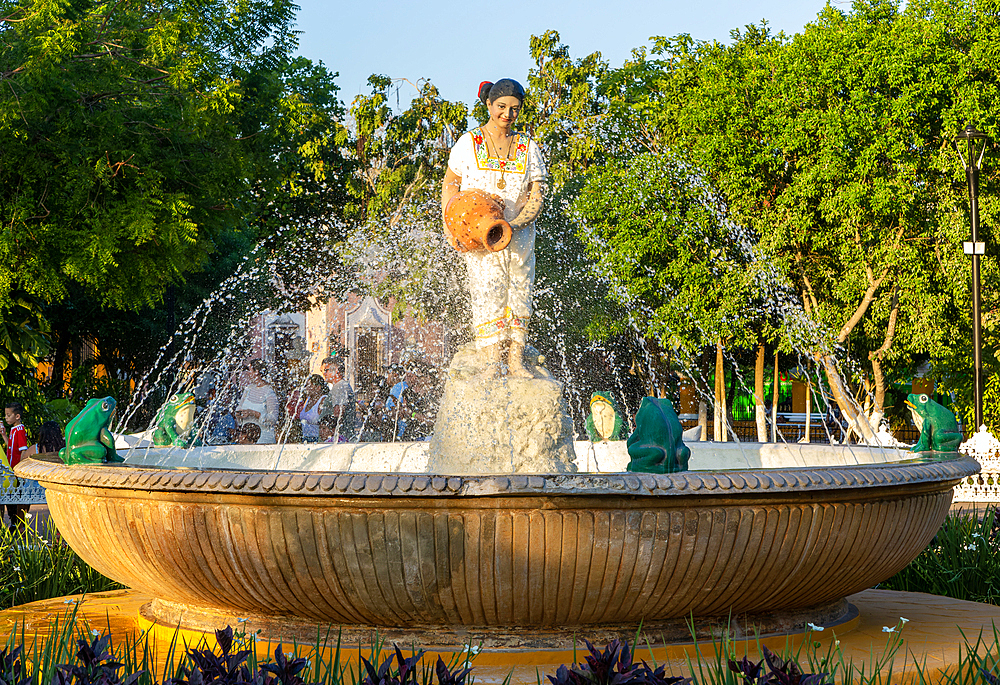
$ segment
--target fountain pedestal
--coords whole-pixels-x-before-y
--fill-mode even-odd
[[[429,450],[428,471],[432,473],[463,474],[504,473],[553,473],[576,472],[572,420],[567,413],[560,383],[538,363],[538,352],[532,348],[525,350],[525,366],[535,374],[534,380],[503,376],[484,381],[480,377],[485,367],[471,342],[456,353],[447,373],[445,388]]]

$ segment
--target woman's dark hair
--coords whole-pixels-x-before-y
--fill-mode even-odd
[[[57,452],[65,447],[65,443],[62,432],[57,422],[52,420],[44,422],[40,428],[38,443],[39,453]]]
[[[327,384],[325,380],[321,375],[317,374],[311,374],[308,379],[308,383],[315,386],[320,387],[327,387]]]
[[[486,81],[481,83],[479,89],[479,97],[485,106],[501,97],[510,96],[516,97],[522,104],[524,102],[525,92],[522,86],[516,81],[512,79],[505,78],[493,83]]]
[[[251,359],[247,365],[247,366],[255,371],[263,379],[266,374],[267,369],[266,365],[264,361],[260,359]]]

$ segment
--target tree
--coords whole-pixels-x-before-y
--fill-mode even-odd
[[[369,78],[372,95],[358,95],[349,109],[354,123],[356,169],[348,185],[354,201],[352,214],[355,219],[375,221],[386,219],[392,224],[396,223],[409,203],[428,199],[438,194],[451,147],[465,131],[468,111],[464,104],[443,100],[435,86],[427,79],[414,84],[401,79],[397,86],[397,96],[402,85],[410,85],[417,93],[407,109],[397,113],[391,108],[389,97],[394,81],[386,76],[374,75]]]
[[[996,13],[985,6],[933,1],[910,3],[902,14],[892,2],[857,2],[849,14],[829,6],[798,36],[772,35],[765,24],[734,33],[734,44],[696,43],[685,37],[655,40],[650,61],[640,52],[616,79],[616,109],[632,115],[633,125],[620,128],[647,149],[670,150],[696,162],[708,183],[723,195],[734,221],[750,230],[762,264],[773,264],[772,293],[786,299],[790,288],[804,307],[806,318],[786,318],[786,336],[821,363],[843,414],[870,439],[872,432],[837,361],[851,350],[861,352],[872,371],[876,409],[885,393],[885,365],[946,343],[951,294],[942,288],[942,255],[954,254],[958,242],[945,234],[955,215],[954,162],[947,161],[947,131],[955,130],[963,112],[988,112],[996,79],[995,58],[982,49],[976,68],[962,66],[995,31]]]
[[[289,132],[315,132],[328,112],[292,92],[278,75],[291,61],[293,4],[284,0],[239,2],[223,0],[130,5],[87,1],[64,3],[47,0],[0,0],[0,207],[0,256],[10,269],[0,281],[0,307],[10,302],[11,293],[19,289],[48,302],[60,301],[78,288],[103,305],[134,310],[158,302],[169,284],[181,282],[185,273],[204,266],[220,231],[249,228],[275,191],[289,182],[285,157],[275,152]],[[298,140],[295,153],[307,158],[306,141]]]

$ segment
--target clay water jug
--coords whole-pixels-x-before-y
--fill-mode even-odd
[[[450,200],[445,210],[445,223],[448,230],[448,238],[451,245],[460,251],[480,250],[484,249],[494,252],[504,249],[510,243],[512,232],[510,224],[504,219],[503,206],[497,197],[478,189],[471,189],[457,194]]]

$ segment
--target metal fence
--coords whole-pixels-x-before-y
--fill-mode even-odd
[[[36,481],[18,477],[9,469],[0,466],[0,504],[46,504],[45,489]]]
[[[831,439],[837,444],[843,443],[846,433],[842,427],[833,422],[825,421],[820,417],[810,422],[810,443],[823,444],[830,444]],[[796,443],[805,439],[805,422],[784,422],[778,421],[778,442]],[[757,430],[756,423],[752,421],[736,421],[727,424],[729,429],[742,442],[757,442]],[[919,431],[913,426],[904,426],[891,431],[896,440],[909,444],[915,444],[919,438]],[[685,420],[681,422],[685,429],[698,426],[697,420]],[[711,439],[714,433],[714,424],[710,417],[707,428],[708,439]],[[770,440],[771,426],[768,422],[768,435]],[[851,440],[857,442],[856,434]]]

